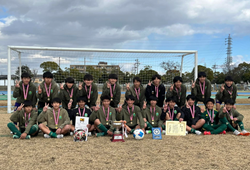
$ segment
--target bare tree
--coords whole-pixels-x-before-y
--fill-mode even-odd
[[[32,69],[33,79],[32,81],[34,82],[37,76],[38,72],[38,70],[36,69]]]

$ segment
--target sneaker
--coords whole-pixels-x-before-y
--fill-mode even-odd
[[[88,132],[88,136],[92,136],[92,133],[90,132]]]
[[[146,130],[146,134],[149,134],[153,132],[150,130]]]
[[[219,133],[220,134],[226,134],[226,133],[225,129],[223,132]]]
[[[164,130],[162,130],[162,134],[166,134],[166,131]]]
[[[197,135],[201,135],[203,133],[199,132],[201,131],[195,130],[195,132]]]
[[[188,131],[186,131],[186,135],[188,135]]]
[[[237,136],[242,135],[242,133],[241,133],[237,130],[236,130],[232,133]]]
[[[17,135],[13,135],[13,139],[18,139],[21,138]]]
[[[30,139],[32,137],[29,135],[27,135],[25,139]]]
[[[58,133],[57,138],[59,138],[59,139],[64,137],[64,135],[63,134],[59,134]]]
[[[44,134],[44,138],[51,138],[51,136],[47,134]]]
[[[244,130],[240,132],[244,135],[242,136],[249,136],[250,134],[250,132],[249,132],[245,130]]]
[[[211,132],[209,131],[204,131],[204,135],[211,135]]]
[[[12,130],[10,133],[11,134],[13,134]]]
[[[75,134],[72,132],[70,132],[70,136],[73,136]]]

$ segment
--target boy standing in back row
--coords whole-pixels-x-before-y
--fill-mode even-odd
[[[16,106],[15,111],[24,101],[28,100],[32,102],[32,107],[35,108],[36,106],[37,100],[36,93],[36,89],[35,85],[31,82],[31,76],[27,73],[22,73],[21,77],[22,81],[21,82],[17,81],[13,92],[13,97],[18,99],[16,99],[15,108]]]
[[[205,101],[207,101],[211,96],[211,82],[205,77],[207,77],[205,72],[200,72],[198,73],[198,77],[195,83],[194,81],[192,84],[192,89],[191,94],[196,97],[195,106],[199,101],[204,103],[205,106]]]
[[[147,85],[145,94],[148,106],[150,102],[150,97],[153,96],[157,98],[157,106],[160,106],[158,107],[163,108],[163,104],[165,97],[165,87],[161,82],[161,76],[157,74],[152,76],[152,81],[154,82],[149,81],[148,85]]]
[[[109,77],[108,81],[105,84],[104,82],[102,91],[101,100],[102,98],[102,96],[110,96],[110,106],[114,108],[117,108],[119,103],[120,103],[121,94],[121,90],[120,86],[117,81],[118,79],[117,75],[115,74],[110,74]],[[102,100],[100,101],[102,102]]]
[[[43,75],[43,77],[44,81],[38,86],[38,90],[37,97],[39,99],[38,106],[38,115],[42,112],[43,108],[45,105],[45,103],[48,103],[50,107],[52,107],[51,102],[54,98],[58,96],[58,91],[59,89],[55,81],[53,81],[53,74],[50,72],[45,72]]]

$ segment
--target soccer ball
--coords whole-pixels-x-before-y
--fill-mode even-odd
[[[85,141],[86,139],[86,134],[84,130],[77,130],[76,132],[75,130],[74,139],[76,141]]]
[[[143,130],[139,129],[136,129],[133,134],[133,137],[138,140],[140,140],[144,138],[144,134]]]

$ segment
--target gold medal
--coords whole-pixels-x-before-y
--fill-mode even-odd
[[[230,95],[230,98],[232,98],[232,95]]]
[[[90,99],[88,99],[88,103],[90,103]]]
[[[50,101],[50,97],[49,96],[47,100]]]
[[[213,124],[210,125],[213,126]]]
[[[108,121],[107,123],[106,121],[106,125],[109,125]]]
[[[111,101],[113,101],[113,98],[111,98]]]
[[[130,123],[133,124],[133,122]]]
[[[204,95],[202,97],[204,100]]]
[[[152,124],[154,124],[154,121],[152,121]]]
[[[232,120],[233,125],[234,123],[234,121]]]
[[[58,125],[57,127],[58,124],[56,124],[55,128],[58,129]]]
[[[27,100],[27,98],[24,98],[24,100]]]

